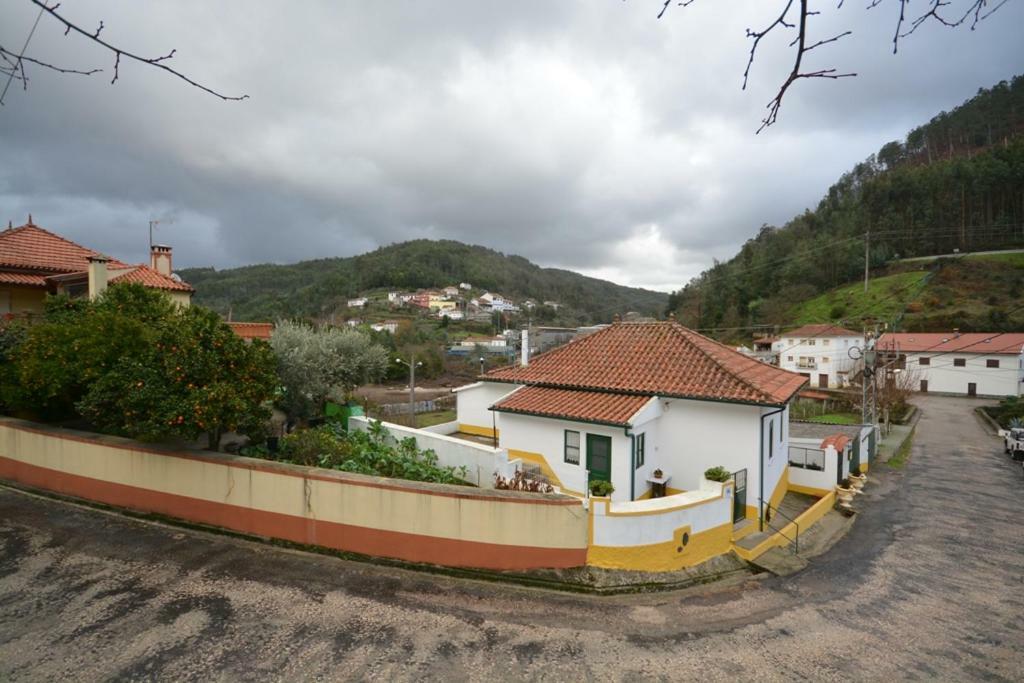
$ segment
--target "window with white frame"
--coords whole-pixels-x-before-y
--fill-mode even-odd
[[[565,430],[564,435],[564,459],[566,463],[577,465],[580,463],[580,431]]]

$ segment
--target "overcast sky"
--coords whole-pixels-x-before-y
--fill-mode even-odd
[[[148,220],[161,218],[156,240],[174,246],[175,266],[231,266],[357,254],[390,243],[421,237],[457,239],[628,284],[670,291],[718,259],[727,258],[764,223],[780,224],[817,201],[840,174],[887,142],[994,83],[1024,70],[1024,1],[1012,0],[974,32],[925,25],[891,54],[897,0],[867,12],[860,3],[816,2],[824,12],[810,23],[816,37],[851,28],[853,36],[814,53],[810,66],[857,71],[855,80],[801,82],[788,94],[777,126],[754,136],[765,107],[789,68],[786,38],[766,39],[746,92],[739,89],[749,47],[744,29],[768,23],[780,1],[701,0],[656,20],[660,0],[609,0],[485,2],[206,2],[177,0],[161,2],[74,2],[59,10],[90,29],[103,19],[105,39],[153,57],[176,47],[175,67],[225,94],[249,94],[245,102],[223,102],[153,69],[122,61],[120,80],[111,86],[112,61],[106,52],[43,18],[26,54],[61,65],[106,70],[87,78],[29,68],[29,90],[12,87],[0,112],[0,218],[21,224],[31,212],[36,223],[123,260],[145,259]],[[0,45],[19,49],[38,12],[27,0],[0,0]]]

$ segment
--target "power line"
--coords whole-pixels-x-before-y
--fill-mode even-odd
[[[22,68],[22,79],[25,80],[24,66],[23,68],[22,59],[46,8],[42,7],[34,22],[15,63],[12,68],[11,73],[0,96],[0,106],[3,106],[3,101],[14,78],[19,68]]]

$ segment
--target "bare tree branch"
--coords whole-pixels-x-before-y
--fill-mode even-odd
[[[93,69],[86,71],[57,66],[40,60],[23,55],[19,56],[0,45],[0,56],[9,64],[13,64],[9,57],[14,57],[16,61],[27,62],[64,74],[88,75],[95,73],[103,72],[102,69]]]
[[[122,57],[162,70],[207,93],[226,101],[237,101],[248,99],[249,95],[233,96],[225,95],[197,82],[180,72],[163,63],[175,56],[176,50],[172,50],[164,56],[149,58],[138,55],[116,46],[99,37],[105,26],[102,20],[95,31],[91,32],[83,29],[57,12],[60,3],[50,5],[42,0],[28,0],[65,27],[64,35],[73,31],[105,48],[115,55],[114,73],[111,83],[115,83],[119,77],[119,68]],[[73,70],[53,69],[66,73],[74,73],[87,74],[98,72],[98,69],[86,72]],[[50,65],[33,60],[40,65],[49,68],[55,68]]]

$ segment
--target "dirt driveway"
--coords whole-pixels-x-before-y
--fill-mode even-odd
[[[800,574],[786,579],[770,578],[682,593],[597,597],[555,594],[364,565],[133,520],[0,488],[0,680],[160,679],[165,680],[443,679],[447,680],[564,679],[753,680],[1020,680],[1024,667],[1024,528],[1021,522],[1022,473],[1003,456],[997,441],[983,432],[967,400],[927,397],[910,463],[903,470],[873,469],[863,510],[849,535]]]

